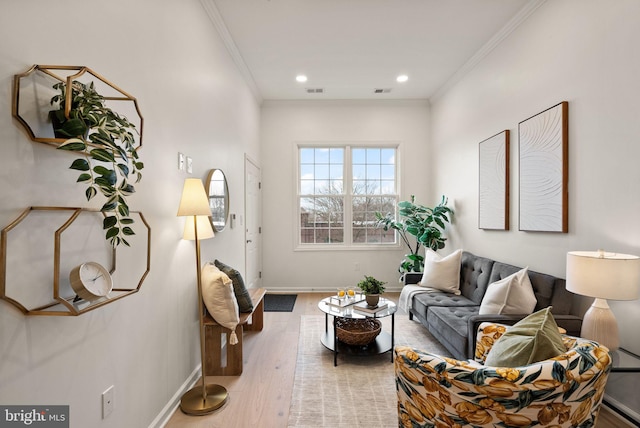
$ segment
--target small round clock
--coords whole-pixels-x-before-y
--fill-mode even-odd
[[[70,280],[71,286],[78,296],[84,300],[91,301],[107,296],[112,289],[113,283],[111,276],[108,270],[98,263],[94,262],[86,262],[72,269],[70,276]]]

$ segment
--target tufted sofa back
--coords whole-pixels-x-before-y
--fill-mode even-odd
[[[480,257],[468,252],[464,251],[461,259],[460,282],[460,290],[462,295],[479,305],[480,304],[488,286],[491,282],[490,279],[493,266],[495,262],[489,258]]]

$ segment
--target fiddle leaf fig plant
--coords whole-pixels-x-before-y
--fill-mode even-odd
[[[453,213],[452,209],[446,206],[448,199],[443,195],[440,203],[432,208],[421,205],[415,203],[415,198],[412,194],[410,201],[402,201],[398,203],[398,221],[394,213],[388,213],[384,216],[381,212],[376,212],[377,227],[381,227],[386,231],[392,229],[397,231],[400,237],[410,251],[397,269],[402,275],[406,272],[422,272],[424,265],[424,256],[419,253],[422,246],[436,251],[445,247],[446,238],[444,234],[445,224],[450,222],[450,217]]]
[[[106,238],[114,248],[120,244],[129,245],[125,237],[136,234],[131,226],[135,222],[131,217],[126,198],[135,192],[135,187],[129,180],[132,176],[137,184],[141,180],[144,164],[139,159],[133,132],[137,132],[134,124],[105,105],[105,98],[97,92],[92,81],[87,84],[75,80],[72,84],[72,97],[69,117],[65,116],[64,108],[66,89],[66,83],[61,82],[52,86],[60,92],[51,99],[51,104],[60,106],[49,114],[58,133],[68,139],[57,148],[61,150],[77,152],[82,156],[72,162],[70,169],[80,171],[77,182],[86,183],[85,197],[90,200],[100,192],[107,200],[100,209],[105,215],[103,222]]]

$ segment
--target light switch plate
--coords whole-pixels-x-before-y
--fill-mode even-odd
[[[184,154],[180,153],[178,153],[178,170],[180,171],[184,171],[185,169],[185,158]]]
[[[106,418],[113,412],[115,404],[114,401],[115,396],[114,395],[114,386],[112,385],[106,390],[102,393],[102,419]]]
[[[192,158],[188,156],[186,158],[186,163],[187,173],[191,174],[193,171]]]

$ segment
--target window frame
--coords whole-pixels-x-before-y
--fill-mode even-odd
[[[353,194],[353,176],[352,149],[357,148],[387,148],[395,150],[394,178],[395,188],[395,195],[396,211],[397,216],[397,204],[400,200],[401,190],[401,144],[396,141],[379,141],[375,142],[298,142],[294,144],[295,179],[296,183],[294,189],[294,213],[296,219],[293,223],[294,227],[294,251],[318,251],[365,250],[381,251],[400,248],[401,244],[394,230],[394,242],[353,243],[353,214],[352,205],[354,196],[360,196]],[[343,171],[344,222],[343,243],[302,243],[301,238],[302,226],[301,222],[300,199],[305,196],[301,194],[301,164],[300,151],[304,148],[324,148],[328,149],[335,148],[344,148]]]

